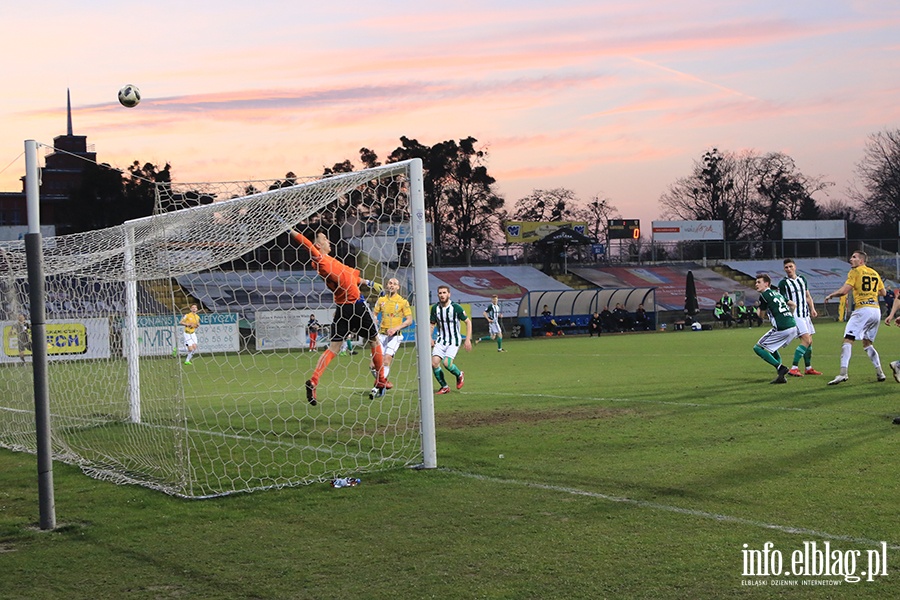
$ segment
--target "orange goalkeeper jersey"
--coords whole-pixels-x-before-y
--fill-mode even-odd
[[[294,239],[301,243],[309,250],[318,273],[325,280],[326,286],[334,293],[334,300],[336,304],[353,304],[360,300],[361,296],[359,285],[361,281],[359,270],[346,266],[338,260],[322,253],[314,246],[312,242],[300,233],[293,232]]]

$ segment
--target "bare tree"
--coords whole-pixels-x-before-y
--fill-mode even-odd
[[[794,160],[788,155],[781,153],[770,153],[761,157],[747,156],[754,170],[753,179],[756,185],[756,193],[750,204],[753,213],[751,233],[756,239],[763,240],[777,239],[780,235],[780,225],[783,220],[818,219],[821,212],[812,195],[832,184],[824,182],[819,178],[805,175],[797,170]]]
[[[729,153],[720,153],[718,149],[714,148],[702,156],[700,161],[695,162],[692,175],[678,180],[661,196],[660,202],[666,210],[665,217],[686,220],[721,220],[724,224],[725,238],[731,240],[742,239],[746,222],[747,207],[745,194],[748,188],[745,173],[739,172],[736,157]]]
[[[575,220],[579,202],[578,198],[574,191],[564,188],[556,188],[549,190],[534,189],[529,195],[517,200],[512,213],[512,218],[520,221],[549,222]]]
[[[812,195],[832,185],[820,178],[808,176],[798,171],[792,158],[782,153],[771,153],[761,156],[752,151],[745,151],[739,154],[718,152],[715,148],[704,154],[700,161],[695,163],[693,175],[673,183],[660,199],[668,217],[690,220],[722,220],[727,240],[760,240],[777,239],[780,235],[781,222],[786,219],[814,219],[819,217],[819,208]]]
[[[609,198],[602,197],[598,194],[593,197],[585,206],[579,207],[573,210],[574,220],[584,221],[588,224],[586,232],[586,235],[596,240],[605,240],[607,232],[608,219],[620,218],[618,210],[611,202]]]
[[[850,197],[861,205],[866,206],[867,211],[859,217],[874,225],[882,225],[895,232],[900,218],[900,128],[881,132],[870,135],[864,151],[864,157],[856,167],[856,172],[864,191],[850,190]]]

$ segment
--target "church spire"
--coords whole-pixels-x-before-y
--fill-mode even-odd
[[[71,100],[70,91],[67,87],[67,135],[72,137],[73,133],[72,117],[71,106]]]

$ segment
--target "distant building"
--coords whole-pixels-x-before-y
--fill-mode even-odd
[[[71,99],[67,90],[67,134],[54,137],[54,152],[45,156],[45,165],[41,170],[39,195],[40,199],[40,220],[42,225],[56,225],[58,233],[67,233],[71,228],[71,223],[65,222],[66,206],[70,201],[72,192],[79,189],[82,184],[86,167],[92,163],[96,164],[96,154],[93,150],[93,146],[88,146],[86,136],[77,136],[73,134]],[[22,190],[18,192],[0,192],[0,225],[27,225],[27,214],[25,188],[25,177],[22,176]]]

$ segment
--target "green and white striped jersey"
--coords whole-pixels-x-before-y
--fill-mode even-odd
[[[488,318],[494,321],[496,321],[501,313],[501,310],[499,304],[492,304],[488,305],[488,306],[484,312],[486,313]]]
[[[807,281],[803,275],[798,275],[796,279],[792,279],[788,277],[782,279],[778,286],[778,290],[783,297],[788,301],[794,301],[797,305],[795,313],[797,317],[810,317],[810,311],[806,296],[808,288]]]
[[[435,343],[454,345],[458,346],[462,345],[464,339],[461,334],[460,327],[460,323],[469,320],[462,306],[456,303],[451,301],[447,306],[443,306],[439,303],[432,306],[430,313],[430,323],[435,324]]]

